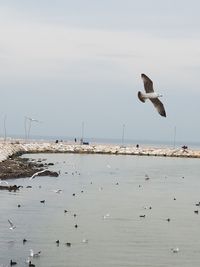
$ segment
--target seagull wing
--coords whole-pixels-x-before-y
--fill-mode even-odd
[[[45,170],[39,171],[37,172],[32,175],[29,179],[30,180],[32,180],[34,177],[39,176],[37,175],[46,171],[48,171],[48,169],[43,169]]]
[[[154,106],[157,110],[160,115],[164,117],[166,117],[166,114],[165,109],[163,103],[157,98],[153,98],[155,99],[150,99]]]
[[[35,173],[28,179],[31,180],[36,176],[38,175],[38,172]]]
[[[145,74],[141,74],[141,77],[143,81],[144,85],[144,86],[146,93],[150,93],[154,92],[153,87],[153,81],[152,83],[151,79],[148,78]]]

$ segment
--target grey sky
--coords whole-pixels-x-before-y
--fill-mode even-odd
[[[9,134],[24,134],[24,116],[29,116],[42,120],[43,124],[35,124],[32,129],[32,134],[45,135],[81,136],[81,122],[85,121],[85,135],[89,137],[112,138],[121,138],[122,124],[126,124],[125,138],[132,139],[156,139],[169,141],[173,139],[173,132],[176,125],[178,140],[199,141],[200,131],[200,125],[198,119],[200,112],[199,100],[200,96],[200,84],[199,80],[200,64],[200,20],[199,15],[200,1],[171,1],[147,0],[143,1],[125,0],[93,0],[57,1],[49,0],[19,1],[0,1],[0,86],[1,90],[0,121],[0,133],[3,134],[3,116],[7,113],[7,129]],[[163,118],[157,114],[151,103],[142,104],[137,98],[137,91],[144,88],[140,76],[143,72],[153,80],[155,88],[162,94],[168,118]]]

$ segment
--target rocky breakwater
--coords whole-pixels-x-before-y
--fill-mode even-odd
[[[100,144],[86,145],[72,144],[65,142],[51,143],[53,142],[32,142],[28,143],[13,142],[5,143],[0,143],[0,179],[30,177],[36,172],[40,171],[49,166],[42,165],[35,162],[31,162],[27,160],[17,157],[22,154],[35,153],[78,153],[82,154],[86,153],[95,154],[102,154],[125,155],[150,156],[176,157],[189,158],[200,158],[200,150],[194,150],[186,148],[178,148],[174,149],[170,148],[161,148],[143,147],[111,145],[104,145]],[[50,173],[43,172],[39,175],[48,175],[57,176],[58,173],[48,171]]]
[[[138,148],[134,146],[130,146],[108,145],[97,144],[91,145],[86,145],[72,144],[65,142],[56,143],[48,142],[42,142],[44,143],[37,142],[29,143],[0,143],[0,162],[18,155],[32,153],[78,153],[103,154],[126,155],[151,156],[175,157],[194,158],[200,158],[200,150],[187,149],[179,148],[158,148],[141,146]]]
[[[7,184],[9,183],[3,180],[9,179],[24,178],[29,178],[34,174],[37,172],[42,172],[37,175],[40,176],[53,176],[57,177],[59,174],[56,172],[48,170],[48,166],[54,164],[50,163],[44,163],[39,160],[30,160],[26,158],[22,158],[18,156],[26,152],[26,149],[22,146],[24,145],[13,143],[1,143],[0,146],[0,190],[4,190],[15,191],[20,189],[20,186],[13,185]]]
[[[95,145],[87,145],[71,144],[63,142],[57,143],[52,143],[34,143],[24,144],[20,145],[19,151],[23,151],[23,153],[78,153],[103,154],[126,155],[150,156],[176,157],[191,158],[200,158],[200,150],[196,150],[179,148],[174,149],[172,148],[162,148],[142,147],[136,148],[135,146],[131,146],[107,145],[103,145],[99,144]]]

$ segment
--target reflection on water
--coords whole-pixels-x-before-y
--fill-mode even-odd
[[[31,181],[27,179],[12,180],[8,182],[24,186],[21,190],[15,193],[0,191],[0,266],[8,266],[11,258],[17,262],[19,266],[27,266],[26,260],[30,254],[30,248],[36,252],[41,251],[40,257],[30,259],[36,266],[47,267],[62,267],[66,266],[75,267],[81,267],[139,266],[194,266],[199,266],[200,254],[200,214],[193,212],[200,209],[196,205],[200,200],[199,190],[200,186],[199,159],[180,159],[149,157],[94,155],[60,154],[27,155],[31,158],[46,158],[48,162],[52,162],[56,164],[50,168],[61,173],[59,177],[38,177]],[[9,229],[8,218],[17,227],[13,230]],[[179,247],[179,253],[173,253],[171,249]],[[63,190],[58,193],[54,190]],[[30,184],[33,188],[27,188]],[[145,179],[148,174],[149,180]],[[23,242],[24,238],[28,242]]]

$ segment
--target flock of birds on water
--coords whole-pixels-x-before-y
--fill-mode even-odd
[[[30,249],[30,252],[27,258],[24,262],[25,262],[26,266],[30,266],[32,267],[37,266],[35,262],[33,263],[34,260],[38,258],[42,255],[42,251],[40,251],[34,252],[33,249]],[[13,221],[9,218],[8,221],[9,228],[11,231],[15,231],[17,227]],[[146,182],[148,183],[151,179],[151,177],[147,174],[145,174],[144,178],[145,184]],[[170,249],[173,253],[179,253],[180,251],[179,247],[175,247]],[[28,179],[31,181],[36,178],[41,171],[37,172]],[[10,259],[10,261],[9,265],[11,266],[17,265],[17,261],[13,259]],[[63,193],[63,189],[56,189],[52,190],[54,193],[59,194]],[[101,217],[105,220],[109,219],[110,215],[109,213],[106,214]],[[139,218],[145,219],[147,215],[143,213],[137,216],[141,217]],[[150,206],[147,206],[142,208],[145,210],[150,210],[154,207]],[[25,238],[22,239],[23,245],[24,245],[30,241]],[[67,242],[66,241],[65,246],[69,247],[73,246],[71,242]],[[77,171],[70,173],[74,176],[75,175],[82,175]],[[60,240],[58,239],[53,242],[58,246],[60,245]],[[88,243],[89,241],[88,239],[84,238],[81,243]],[[169,218],[165,218],[164,220],[169,223],[172,220]],[[45,199],[41,200],[40,199],[40,203],[45,204]],[[65,209],[62,211],[67,214],[69,210]],[[9,182],[1,180],[0,183],[4,183],[9,184],[7,183]],[[194,210],[194,214],[198,214],[199,210]],[[8,265],[1,265],[1,263],[0,262],[0,267],[7,267]],[[200,202],[199,202],[194,205],[200,207]],[[119,186],[119,182],[115,182],[115,186]],[[99,187],[99,191],[103,191],[103,187]],[[75,224],[74,227],[78,229],[78,224]],[[27,188],[32,188],[32,186],[28,184]],[[73,214],[74,218],[78,215],[75,213]],[[76,197],[76,193],[73,193],[72,196]],[[19,209],[21,206],[19,203],[17,206]],[[111,167],[108,163],[107,168],[111,168]],[[176,198],[176,197],[172,198],[175,202]],[[142,187],[141,183],[137,186]],[[84,193],[83,189],[80,193]],[[68,171],[64,173],[68,174]],[[92,180],[90,183],[92,184]],[[181,178],[184,179],[184,177]]]
[[[42,253],[42,251],[34,252],[33,249],[30,249],[30,251],[29,256],[25,259],[24,263],[28,266],[30,267],[34,267],[37,266],[33,263],[32,262],[33,259],[36,259],[40,257]],[[30,181],[37,177],[40,174],[46,171],[48,169],[45,169],[34,173],[29,179]],[[8,219],[9,228],[12,232],[13,231],[18,227],[10,220],[12,219]],[[0,267],[5,267],[17,265],[17,261],[12,259],[10,259],[9,265],[2,265],[0,262]],[[60,194],[64,191],[61,189],[54,189],[56,190],[52,190],[52,192],[59,194]],[[4,184],[9,185],[9,183],[8,182],[4,180],[0,180],[0,184],[6,183]],[[71,242],[68,242],[64,243],[67,247],[71,247],[72,243]],[[58,238],[55,242],[55,243],[58,247],[60,245],[60,241]],[[22,241],[24,246],[28,241],[25,237]],[[75,173],[76,175],[80,175],[81,174],[76,171],[71,173],[74,177]],[[82,243],[88,243],[88,239],[84,238],[83,240],[82,238]],[[40,203],[45,204],[45,199],[41,200],[40,199]],[[110,214],[105,214],[107,215],[103,216],[104,219],[108,217],[109,215]],[[68,213],[69,211],[66,209],[64,209],[64,213]],[[29,185],[25,188],[32,188],[32,185]],[[73,215],[74,218],[78,216],[77,215],[75,212]],[[78,228],[78,224],[76,224],[75,223],[74,228]],[[20,208],[21,208],[21,204],[18,204],[17,207]],[[72,196],[76,197],[76,193],[73,193]],[[82,193],[85,191],[81,190],[81,194]],[[65,172],[66,175],[69,172]],[[39,163],[41,160],[42,159],[39,159]],[[41,186],[38,187],[41,188]],[[60,170],[59,173],[60,175]]]

